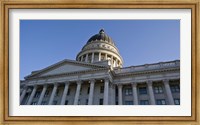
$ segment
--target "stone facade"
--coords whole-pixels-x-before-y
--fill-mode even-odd
[[[178,60],[166,62],[161,62],[157,63],[126,67],[122,68],[123,60],[119,53],[119,51],[110,37],[102,30],[100,30],[99,34],[92,36],[87,43],[78,54],[75,61],[66,59],[41,70],[33,71],[30,75],[26,76],[24,80],[20,82],[20,104],[23,105],[180,105],[180,61]]]

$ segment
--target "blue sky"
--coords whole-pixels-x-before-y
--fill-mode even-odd
[[[21,80],[35,70],[39,70],[53,64],[58,62],[64,59],[68,59],[75,60],[76,56],[81,49],[86,43],[89,38],[94,35],[98,33],[102,27],[108,35],[115,41],[116,46],[117,46],[124,61],[124,67],[129,66],[135,65],[139,65],[151,63],[155,63],[164,61],[168,61],[180,59],[180,20],[21,20],[20,23],[20,78]]]

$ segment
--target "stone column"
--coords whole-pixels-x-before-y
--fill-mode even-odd
[[[148,90],[149,90],[150,101],[151,105],[155,105],[155,99],[153,90],[152,85],[152,81],[147,81]]]
[[[39,100],[37,104],[37,105],[41,105],[43,98],[47,89],[47,85],[46,83],[43,87],[42,93],[41,94],[39,98]]]
[[[88,54],[86,54],[86,57],[85,62],[88,62]]]
[[[169,84],[169,80],[165,79],[167,80],[163,80],[163,81],[165,88],[166,92],[169,102],[170,105],[174,105],[174,101],[173,98]]]
[[[81,56],[81,63],[83,60],[83,56]]]
[[[111,65],[114,66],[113,60],[113,56],[111,56]]]
[[[20,97],[20,104],[21,104],[26,94],[27,90],[27,86],[26,85],[23,89],[23,91]]]
[[[37,85],[34,85],[32,92],[27,103],[27,105],[29,105],[33,102],[32,101],[37,89]]]
[[[53,90],[51,94],[50,99],[48,105],[52,105],[54,99],[57,89],[58,86],[56,82],[54,85],[54,86]]]
[[[76,92],[74,101],[74,105],[77,105],[78,103],[80,93],[81,85],[81,81],[78,81],[77,84]]]
[[[104,82],[104,94],[103,105],[108,105],[108,98],[109,94],[108,96],[109,92],[109,79],[105,79]]]
[[[92,105],[93,104],[93,100],[94,90],[95,80],[93,79],[91,80],[90,81],[90,85],[89,98],[88,105]]]
[[[101,61],[101,52],[99,52],[99,61]]]
[[[132,83],[132,87],[133,99],[134,105],[138,105],[138,99],[137,88],[137,84],[136,83]]]
[[[107,60],[107,53],[105,53],[105,60]]]
[[[118,105],[122,105],[123,104],[122,99],[122,85],[120,83],[118,86]]]
[[[94,61],[94,53],[93,51],[92,56],[91,62],[93,63]]]
[[[66,82],[65,85],[64,90],[62,96],[61,102],[60,105],[64,105],[65,103],[66,98],[68,91],[69,86],[69,82]]]

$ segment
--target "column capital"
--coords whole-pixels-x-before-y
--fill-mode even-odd
[[[133,86],[131,87],[136,87],[137,85],[138,84],[134,82],[130,84]]]
[[[81,79],[80,81],[79,79],[76,83],[77,85],[82,83]]]
[[[69,86],[70,82],[68,81],[63,82],[65,83],[66,86],[68,84]]]
[[[148,80],[146,83],[148,84],[146,85],[152,86],[153,82],[152,80]]]
[[[53,85],[57,87],[58,85],[58,83],[53,83]]]
[[[95,83],[95,79],[90,79],[90,81],[89,79],[90,83]]]
[[[104,77],[104,82],[108,81],[107,82],[110,80],[109,79],[107,76],[105,79]]]
[[[165,79],[161,81],[163,81],[163,83],[169,83],[169,79]]]
[[[117,84],[118,87],[122,87],[124,85],[122,84]]]

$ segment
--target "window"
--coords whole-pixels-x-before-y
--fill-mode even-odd
[[[89,94],[90,88],[91,87],[88,87],[87,94]]]
[[[154,89],[154,91],[156,94],[163,93],[163,89],[162,86],[155,86]]]
[[[157,99],[156,101],[156,105],[166,105],[166,103],[165,99]]]
[[[48,97],[49,95],[49,91],[48,89],[45,93],[44,97]]]
[[[174,93],[180,92],[180,86],[178,85],[170,85],[170,88],[173,94]]]
[[[174,99],[174,104],[176,105],[180,105],[180,99]]]
[[[139,90],[139,94],[147,94],[147,88],[145,87],[140,87]]]
[[[103,99],[99,99],[99,105],[103,105]]]
[[[38,98],[40,95],[40,91],[37,91],[34,97],[34,98]]]
[[[133,101],[125,101],[125,105],[133,105]]]
[[[37,103],[36,102],[32,102],[31,105],[37,105]]]
[[[79,98],[78,100],[78,105],[82,104],[81,103],[81,100]]]
[[[149,101],[147,100],[140,100],[140,105],[149,105]]]
[[[53,105],[56,105],[57,103],[56,99],[54,102],[53,100]]]
[[[46,101],[42,101],[41,105],[46,105],[47,104]]]
[[[88,105],[88,99],[86,99],[85,105]]]
[[[101,86],[100,89],[100,93],[103,93],[104,91],[104,86]]]
[[[70,89],[68,89],[67,95],[70,95]]]
[[[56,92],[56,96],[59,96],[59,88]]]
[[[130,88],[126,88],[125,91],[125,95],[132,95],[132,89]]]
[[[65,105],[68,105],[68,100],[66,100],[65,103]]]

